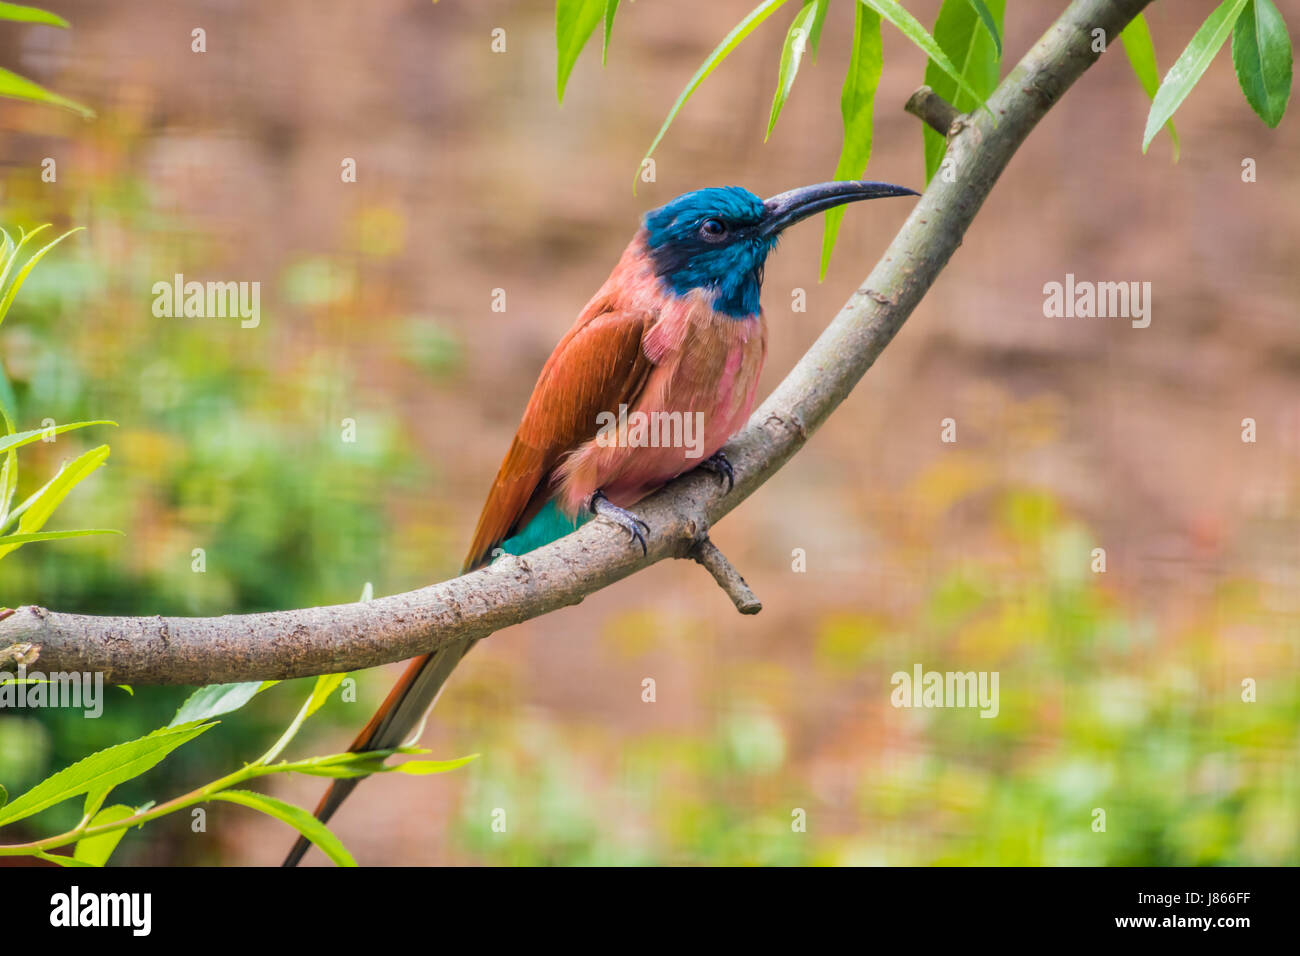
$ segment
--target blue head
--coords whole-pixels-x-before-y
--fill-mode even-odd
[[[912,190],[884,183],[848,181],[826,183],[790,190],[765,201],[742,187],[712,187],[686,193],[644,216],[648,250],[657,272],[672,292],[681,296],[696,288],[711,291],[715,310],[740,319],[757,313],[765,262],[786,227],[818,212],[848,202],[889,196],[918,195]]]

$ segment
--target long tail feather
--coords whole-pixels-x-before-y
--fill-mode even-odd
[[[476,641],[469,641],[450,645],[412,661],[381,706],[349,748],[351,752],[387,749],[403,745],[420,734],[424,717],[433,705],[448,677]],[[338,778],[330,785],[315,811],[315,817],[326,823],[363,778]],[[300,861],[312,844],[304,837],[300,837],[281,865],[292,868]]]

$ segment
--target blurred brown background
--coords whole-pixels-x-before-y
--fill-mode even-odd
[[[1112,863],[1295,862],[1299,838],[1300,338],[1296,334],[1297,123],[1270,132],[1244,104],[1225,48],[1177,116],[1184,153],[1174,165],[1166,135],[1139,152],[1148,102],[1118,47],[1086,74],[1019,152],[939,282],[865,380],[802,454],[714,532],[764,602],[762,615],[742,619],[699,567],[673,562],[481,644],[451,682],[423,739],[439,756],[484,755],[452,775],[368,781],[333,827],[363,863]],[[27,306],[0,329],[0,348],[28,418],[114,417],[113,457],[60,524],[124,527],[127,538],[29,547],[3,563],[3,600],[91,612],[217,613],[354,599],[368,579],[384,594],[452,576],[542,361],[617,259],[642,213],[691,188],[736,183],[763,195],[831,177],[840,145],[839,90],[848,57],[852,4],[833,3],[817,63],[806,62],[772,140],[762,141],[790,6],[760,28],[700,89],[657,150],[657,182],[629,189],[638,161],[682,86],[748,3],[623,3],[604,70],[595,38],[556,106],[553,6],[538,2],[58,2],[71,30],[5,25],[0,62],[96,109],[97,120],[2,102],[4,225],[87,225],[43,263]],[[768,265],[764,296],[772,342],[761,393],[770,392],[862,279],[908,211],[903,201],[851,207],[826,282],[818,284],[819,224],[794,229]],[[182,820],[128,836],[122,859],[273,864],[291,842],[285,827],[222,805],[200,837]],[[921,130],[901,106],[922,78],[923,57],[887,25],[870,178],[922,186]],[[927,669],[1000,671],[1002,712],[894,710],[889,675],[920,661]],[[153,317],[150,286],[175,274],[262,283],[262,323]],[[1043,283],[1077,278],[1151,282],[1153,322],[1043,317]],[[60,729],[42,715],[0,722],[12,780],[39,775],[88,751],[85,722]],[[279,719],[242,731],[239,714],[189,749],[227,733],[230,753],[178,766],[159,799],[257,754]],[[299,749],[341,750],[398,670],[362,675],[358,704],[333,703]],[[1214,4],[1165,0],[1147,13],[1163,71]],[[1065,5],[1010,2],[1004,59],[1014,63]],[[284,798],[314,804],[321,780],[276,781]],[[907,7],[931,26],[939,3],[912,0]],[[357,419],[357,445],[340,446],[339,421]],[[127,723],[145,690],[109,708]],[[190,572],[191,548],[207,548],[208,574]],[[808,833],[789,832],[793,807],[809,811]],[[44,156],[58,159],[58,183],[39,181]],[[509,832],[490,832],[491,809],[507,809]],[[1244,678],[1259,681],[1259,703],[1240,702]],[[1094,547],[1107,549],[1107,573],[1089,571]],[[640,701],[642,678],[657,680],[657,703]],[[1257,161],[1258,183],[1241,182],[1242,158]],[[1091,832],[1094,807],[1107,808],[1108,832]],[[957,420],[957,444],[939,442],[946,417]],[[207,53],[190,52],[193,28],[206,29]],[[1244,417],[1258,422],[1258,443],[1241,442]],[[357,183],[340,182],[341,161],[356,159]],[[507,312],[490,311],[493,289],[507,290]],[[793,289],[807,290],[807,312],[790,310]],[[806,549],[807,573],[791,571],[794,548]],[[507,52],[490,51],[496,27],[506,30]],[[287,716],[298,693],[277,688]]]

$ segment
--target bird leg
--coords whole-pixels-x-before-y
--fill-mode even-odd
[[[647,552],[647,544],[645,536],[650,530],[649,525],[631,512],[615,505],[598,488],[590,497],[587,503],[587,507],[593,515],[605,517],[629,533],[632,540],[638,542],[642,548],[644,556]]]
[[[734,488],[735,479],[733,467],[723,452],[719,451],[702,462],[698,467],[716,474],[727,483],[727,493]]]

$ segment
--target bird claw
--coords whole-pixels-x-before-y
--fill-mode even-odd
[[[734,469],[722,451],[718,451],[700,464],[701,468],[716,474],[727,483],[727,490],[728,494],[734,487],[735,481]]]
[[[588,507],[592,514],[605,517],[629,533],[631,540],[640,544],[644,557],[648,552],[646,534],[650,533],[650,526],[644,521],[631,512],[613,504],[601,491],[597,490],[591,497]]]

